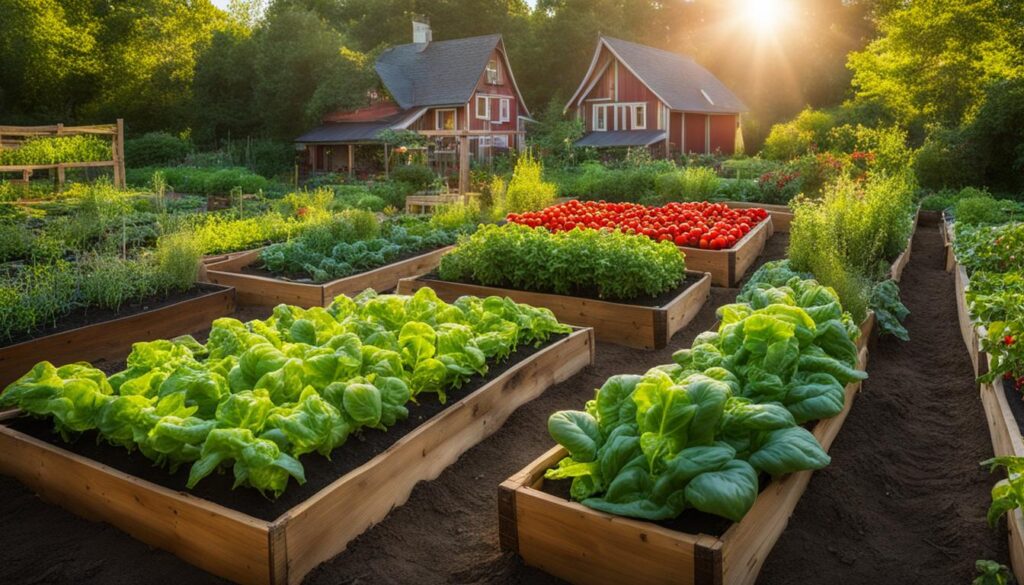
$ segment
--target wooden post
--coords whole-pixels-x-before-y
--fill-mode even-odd
[[[57,175],[58,189],[58,193],[62,193],[65,181],[65,168],[63,163],[59,163],[57,166]]]
[[[469,191],[469,138],[468,134],[463,133],[458,136],[459,158],[459,180],[458,184],[460,193],[465,193]]]
[[[354,177],[354,144],[350,143],[348,145],[348,173],[349,177]]]
[[[126,188],[126,175],[124,155],[124,119],[118,118],[116,122],[116,129],[117,133],[115,137],[116,145],[114,149],[115,175],[115,185],[123,189]]]
[[[388,144],[384,143],[384,167],[385,177],[389,179],[389,161]]]

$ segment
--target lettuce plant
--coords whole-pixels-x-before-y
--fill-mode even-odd
[[[570,454],[544,476],[549,479],[572,479],[571,497],[589,507],[614,514],[653,520],[670,519],[691,508],[739,521],[751,507],[759,491],[759,473],[775,476],[825,467],[831,461],[812,434],[800,424],[840,414],[845,402],[845,384],[867,378],[857,367],[856,327],[832,290],[794,275],[783,287],[763,281],[744,292],[739,303],[719,308],[719,330],[698,335],[692,348],[675,352],[673,364],[658,366],[642,376],[622,375],[609,379],[582,411],[559,411],[549,418],[549,432]]]
[[[215,320],[205,346],[188,337],[134,344],[126,369],[110,376],[84,363],[59,367],[43,361],[0,394],[0,406],[16,406],[34,416],[51,418],[65,440],[95,429],[99,438],[174,469],[190,464],[189,489],[218,469],[231,468],[237,486],[246,485],[278,497],[291,480],[305,482],[301,457],[314,452],[326,457],[363,429],[386,429],[409,416],[408,403],[435,393],[441,402],[473,376],[486,374],[489,364],[504,359],[522,344],[540,344],[552,335],[570,332],[549,310],[518,304],[508,299],[464,297],[448,305],[427,287],[412,296],[379,295],[370,290],[354,298],[339,296],[329,307],[305,309],[280,304],[269,318],[245,323],[229,318]]]

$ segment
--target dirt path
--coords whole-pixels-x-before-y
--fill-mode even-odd
[[[787,528],[763,568],[759,585],[916,583],[962,585],[973,580],[975,560],[985,558],[1009,564],[1005,531],[989,530],[984,517],[994,479],[976,464],[993,455],[984,413],[973,383],[973,372],[958,331],[952,276],[942,270],[943,251],[940,235],[935,228],[920,228],[914,240],[912,258],[902,281],[903,299],[912,312],[906,323],[912,340],[905,343],[883,337],[871,351],[868,367],[869,377],[831,451],[832,466],[815,473]]]

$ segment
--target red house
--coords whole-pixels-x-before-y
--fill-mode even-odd
[[[513,76],[501,34],[434,42],[429,24],[413,21],[413,43],[389,48],[377,58],[375,69],[388,96],[374,96],[370,106],[353,111],[335,112],[324,117],[322,125],[297,138],[294,142],[304,148],[305,169],[314,172],[352,172],[357,165],[356,155],[359,145],[384,145],[378,135],[387,129],[416,131],[430,139],[429,160],[437,166],[460,163],[462,151],[469,158],[487,158],[499,151],[522,148],[525,117],[529,115]]]
[[[634,43],[601,36],[586,76],[565,109],[583,121],[586,134],[575,145],[601,148],[612,147],[647,146],[657,155],[668,156],[681,153],[714,153],[733,154],[736,149],[740,115],[748,109],[721,81],[689,57]]]

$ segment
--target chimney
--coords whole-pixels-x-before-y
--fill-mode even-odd
[[[422,51],[432,40],[432,31],[427,17],[414,17],[412,21],[413,29],[413,43],[421,45],[420,50]]]

